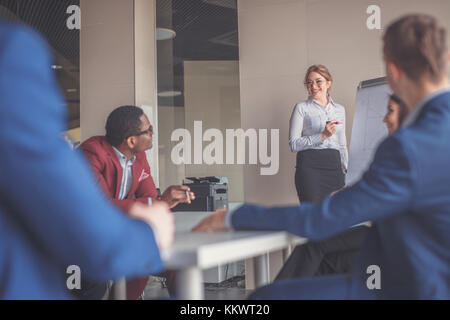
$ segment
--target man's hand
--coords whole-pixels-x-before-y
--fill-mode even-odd
[[[161,251],[168,248],[173,244],[174,238],[175,227],[173,214],[169,210],[167,204],[160,202],[155,203],[151,206],[145,205],[137,202],[129,209],[129,215],[133,218],[137,219],[142,220],[148,224],[153,229],[158,246]]]
[[[218,209],[217,211],[208,217],[204,219],[196,226],[192,229],[192,231],[197,232],[203,232],[222,231],[226,231],[227,229],[225,225],[225,216],[227,212],[227,209]]]
[[[158,200],[164,201],[168,204],[171,209],[180,203],[186,203],[190,204],[193,199],[194,201],[195,197],[195,196],[193,192],[191,192],[189,187],[181,185],[182,186],[171,186],[167,188]]]

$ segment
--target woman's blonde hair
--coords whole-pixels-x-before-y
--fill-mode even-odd
[[[334,80],[333,79],[328,69],[328,68],[323,65],[319,64],[315,65],[313,65],[308,68],[306,72],[304,80],[304,84],[306,87],[308,79],[310,73],[314,72],[318,73],[322,76],[328,81],[332,82]],[[331,85],[330,88],[328,89],[328,93],[331,89]]]

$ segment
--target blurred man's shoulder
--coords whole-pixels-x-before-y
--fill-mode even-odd
[[[2,39],[1,43],[3,44],[6,42],[2,41],[19,37],[24,37],[41,41],[44,39],[39,33],[35,31],[30,27],[24,24],[14,23],[9,22],[0,20],[0,38]]]
[[[0,20],[0,51],[3,56],[10,54],[9,57],[12,58],[23,59],[23,57],[29,55],[35,57],[34,61],[45,61],[41,58],[49,59],[49,54],[50,50],[44,37],[30,27],[24,24],[12,23]]]

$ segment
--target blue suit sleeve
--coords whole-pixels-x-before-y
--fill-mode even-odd
[[[341,232],[356,224],[368,221],[375,221],[395,215],[404,213],[411,205],[414,192],[414,181],[417,179],[413,161],[408,158],[405,144],[396,135],[384,141],[378,149],[371,165],[360,181],[353,186],[342,191],[332,197],[328,197],[320,203],[315,204],[305,203],[295,207],[265,208],[260,206],[246,205],[237,210],[232,216],[232,226],[236,229],[271,230],[285,230],[297,235],[309,238],[313,240],[323,239]]]
[[[3,203],[14,216],[14,220],[26,231],[37,250],[43,251],[63,267],[74,264],[80,266],[82,273],[91,279],[100,281],[122,277],[135,277],[161,271],[163,266],[152,230],[146,223],[128,218],[108,202],[97,187],[85,161],[79,152],[72,152],[61,137],[66,121],[65,107],[53,73],[50,67],[52,62],[40,37],[27,29],[14,27],[6,39],[1,39],[2,51],[0,58],[0,154],[0,193]]]

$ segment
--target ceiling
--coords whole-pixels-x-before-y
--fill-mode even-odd
[[[69,15],[65,12],[70,5],[79,5],[80,0],[0,0],[0,5],[7,9],[16,17],[16,21],[21,21],[29,24],[45,35],[47,39],[55,50],[68,60],[74,65],[78,65],[79,59],[79,30],[69,30],[66,26],[66,22]]]
[[[183,61],[190,60],[239,60],[239,54],[237,33],[238,27],[236,0],[157,0],[156,10],[157,20],[157,27],[170,28],[176,32],[176,37],[172,40],[158,41],[158,91],[184,91]],[[184,106],[184,95],[173,97],[158,97],[158,106]]]
[[[158,87],[160,91],[170,89],[183,92],[183,60],[238,60],[238,49],[236,0],[156,0],[157,12],[157,27],[164,27],[173,29],[176,33],[174,40],[158,41]],[[69,30],[66,26],[66,22],[69,15],[65,12],[70,5],[80,5],[80,0],[0,0],[0,17],[11,21],[24,22],[35,28],[45,36],[53,49],[56,64],[63,68],[56,70],[59,82],[65,95],[69,111],[69,128],[79,127],[80,110],[79,105],[79,74],[80,34],[79,30]],[[184,106],[184,99],[182,95],[174,98],[159,98],[159,105]]]
[[[164,23],[159,17],[164,15],[161,9],[162,5],[172,3],[172,18],[173,28],[176,32],[177,36],[174,40],[174,55],[185,60],[238,60],[237,25],[236,0],[157,0],[157,26],[160,27],[159,22]],[[169,13],[171,8],[163,8]]]
[[[55,71],[59,82],[66,100],[68,111],[68,129],[79,127],[80,109],[79,105],[80,101],[79,94],[79,30],[69,30],[65,24],[69,15],[65,12],[70,5],[79,5],[79,0],[0,0],[0,18],[15,22],[22,22],[30,25],[36,29],[46,37],[53,50],[54,60],[55,65],[63,67]]]

